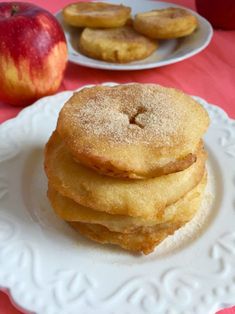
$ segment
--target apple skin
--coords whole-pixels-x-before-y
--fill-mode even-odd
[[[196,0],[196,5],[198,13],[200,14],[210,21],[214,28],[226,30],[234,30],[235,28],[235,0]]]
[[[27,105],[33,102],[37,99],[43,96],[55,93],[61,84],[66,66],[67,60],[67,47],[65,37],[60,25],[54,16],[44,9],[29,3],[17,2],[2,2],[0,5],[0,100],[10,104],[18,106]]]

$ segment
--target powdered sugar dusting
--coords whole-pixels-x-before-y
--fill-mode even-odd
[[[97,90],[95,97],[91,97],[86,103],[75,111],[71,110],[70,120],[73,124],[78,126],[83,132],[83,134],[92,135],[108,140],[114,143],[134,144],[139,142],[149,144],[153,142],[157,142],[161,145],[167,146],[172,144],[172,139],[180,135],[184,127],[184,123],[188,113],[182,105],[182,94],[173,95],[169,90],[158,85],[148,84],[143,85],[139,84],[114,87]]]

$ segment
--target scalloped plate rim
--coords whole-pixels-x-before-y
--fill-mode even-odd
[[[8,125],[14,125],[15,122],[19,121],[25,117],[35,108],[39,108],[40,110],[41,103],[48,99],[52,99],[59,96],[72,94],[71,93],[74,91],[65,91],[52,95],[48,96],[40,99],[36,102],[30,106],[23,109],[16,117],[11,119],[0,125],[0,133],[2,129],[3,128]],[[234,122],[235,120],[230,118],[224,110],[219,107],[215,105],[208,104],[205,100],[200,97],[194,96],[195,98],[199,99],[204,103],[215,108],[222,115],[228,120],[232,122]],[[16,287],[7,287],[12,293],[12,297],[15,301],[16,305],[18,302],[14,296],[14,292],[16,289]],[[104,85],[115,85],[118,83],[110,82],[106,82],[108,83],[104,83]],[[83,86],[78,89],[79,90],[85,87],[90,87],[94,85],[92,83],[91,85],[87,85]],[[222,303],[218,303],[217,308],[219,309],[219,308]],[[19,303],[19,307],[21,307],[22,309],[22,307]]]

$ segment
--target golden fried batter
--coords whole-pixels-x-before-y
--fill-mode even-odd
[[[111,62],[124,63],[133,61],[143,59],[147,57],[153,53],[157,48],[157,44],[156,40],[150,39],[136,32],[132,27],[128,26],[124,26],[119,28],[97,29],[85,28],[82,33],[79,40],[79,48],[81,52],[89,57],[102,60]]]
[[[166,207],[163,212],[162,216],[157,216],[150,219],[144,219],[140,217],[133,217],[121,215],[113,215],[103,212],[97,211],[79,204],[68,198],[63,196],[49,185],[48,193],[48,197],[54,210],[59,217],[67,221],[73,221],[103,225],[111,231],[125,233],[135,232],[140,229],[144,230],[157,224],[169,222],[176,223],[179,221],[188,221],[193,217],[200,205],[204,190],[206,185],[206,173],[200,183],[183,197],[173,204]]]
[[[166,223],[162,224],[149,228],[148,232],[143,232],[139,230],[133,233],[126,233],[114,232],[110,231],[105,227],[100,225],[94,224],[83,223],[75,222],[68,222],[74,229],[90,239],[103,244],[113,244],[118,245],[123,248],[127,250],[141,253],[142,252],[147,255],[153,251],[155,246],[161,243],[165,238],[174,233],[174,232],[185,224],[185,221],[174,223]]]
[[[150,178],[183,170],[190,166],[196,159],[196,153],[201,139],[209,124],[209,117],[204,108],[189,96],[178,90],[151,84],[130,84],[111,87],[105,86],[97,86],[90,88],[86,88],[76,93],[69,99],[60,112],[57,126],[57,130],[75,159],[101,173],[106,175],[136,179]]]
[[[151,217],[162,216],[165,207],[177,201],[198,184],[203,176],[206,156],[205,152],[201,147],[197,154],[197,161],[191,166],[183,171],[155,178],[143,180],[134,180],[110,177],[101,175],[94,171],[74,161],[66,146],[61,139],[57,132],[54,132],[46,146],[45,155],[45,170],[49,180],[50,185],[61,194],[70,198],[82,205],[100,211],[104,211],[113,214],[128,215],[138,217]]]
[[[131,8],[121,5],[116,5],[107,3],[99,2],[76,2],[78,3],[73,3],[66,6],[63,10],[63,17],[65,21],[70,25],[80,27],[103,28],[122,27],[130,17]]]
[[[133,25],[136,31],[151,38],[156,39],[168,39],[181,37],[189,35],[196,29],[198,24],[196,17],[189,12],[183,9],[179,8],[166,8],[168,9],[155,10],[143,13],[138,13],[135,17]]]

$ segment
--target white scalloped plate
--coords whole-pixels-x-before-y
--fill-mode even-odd
[[[68,91],[44,98],[24,110],[14,119],[8,121],[0,126],[0,286],[9,288],[13,298],[18,305],[26,309],[39,314],[143,313],[166,314],[209,314],[226,304],[234,304],[235,285],[235,121],[228,118],[225,112],[197,97],[195,98],[208,110],[212,122],[205,139],[209,157],[208,164],[210,183],[215,196],[211,205],[207,209],[204,223],[196,234],[190,233],[197,223],[187,225],[162,243],[155,252],[147,256],[134,255],[112,246],[103,246],[82,238],[56,217],[51,209],[46,197],[47,183],[43,170],[43,148],[55,126],[59,110],[72,93]]]
[[[122,0],[121,3],[132,8],[132,13],[133,17],[137,12],[142,12],[170,7],[178,7],[183,8],[189,11],[197,17],[199,25],[198,29],[191,35],[180,39],[176,39],[161,41],[158,49],[152,55],[145,59],[124,64],[119,64],[97,60],[87,57],[79,52],[78,45],[78,38],[80,34],[80,29],[68,26],[63,20],[62,13],[61,11],[56,14],[57,18],[64,30],[67,42],[69,55],[69,60],[77,64],[93,68],[112,70],[133,70],[148,69],[162,66],[178,62],[188,58],[198,53],[207,47],[213,35],[213,29],[208,21],[194,11],[172,3],[158,1],[128,0]],[[116,4],[120,4],[120,0],[109,0],[109,2]]]

